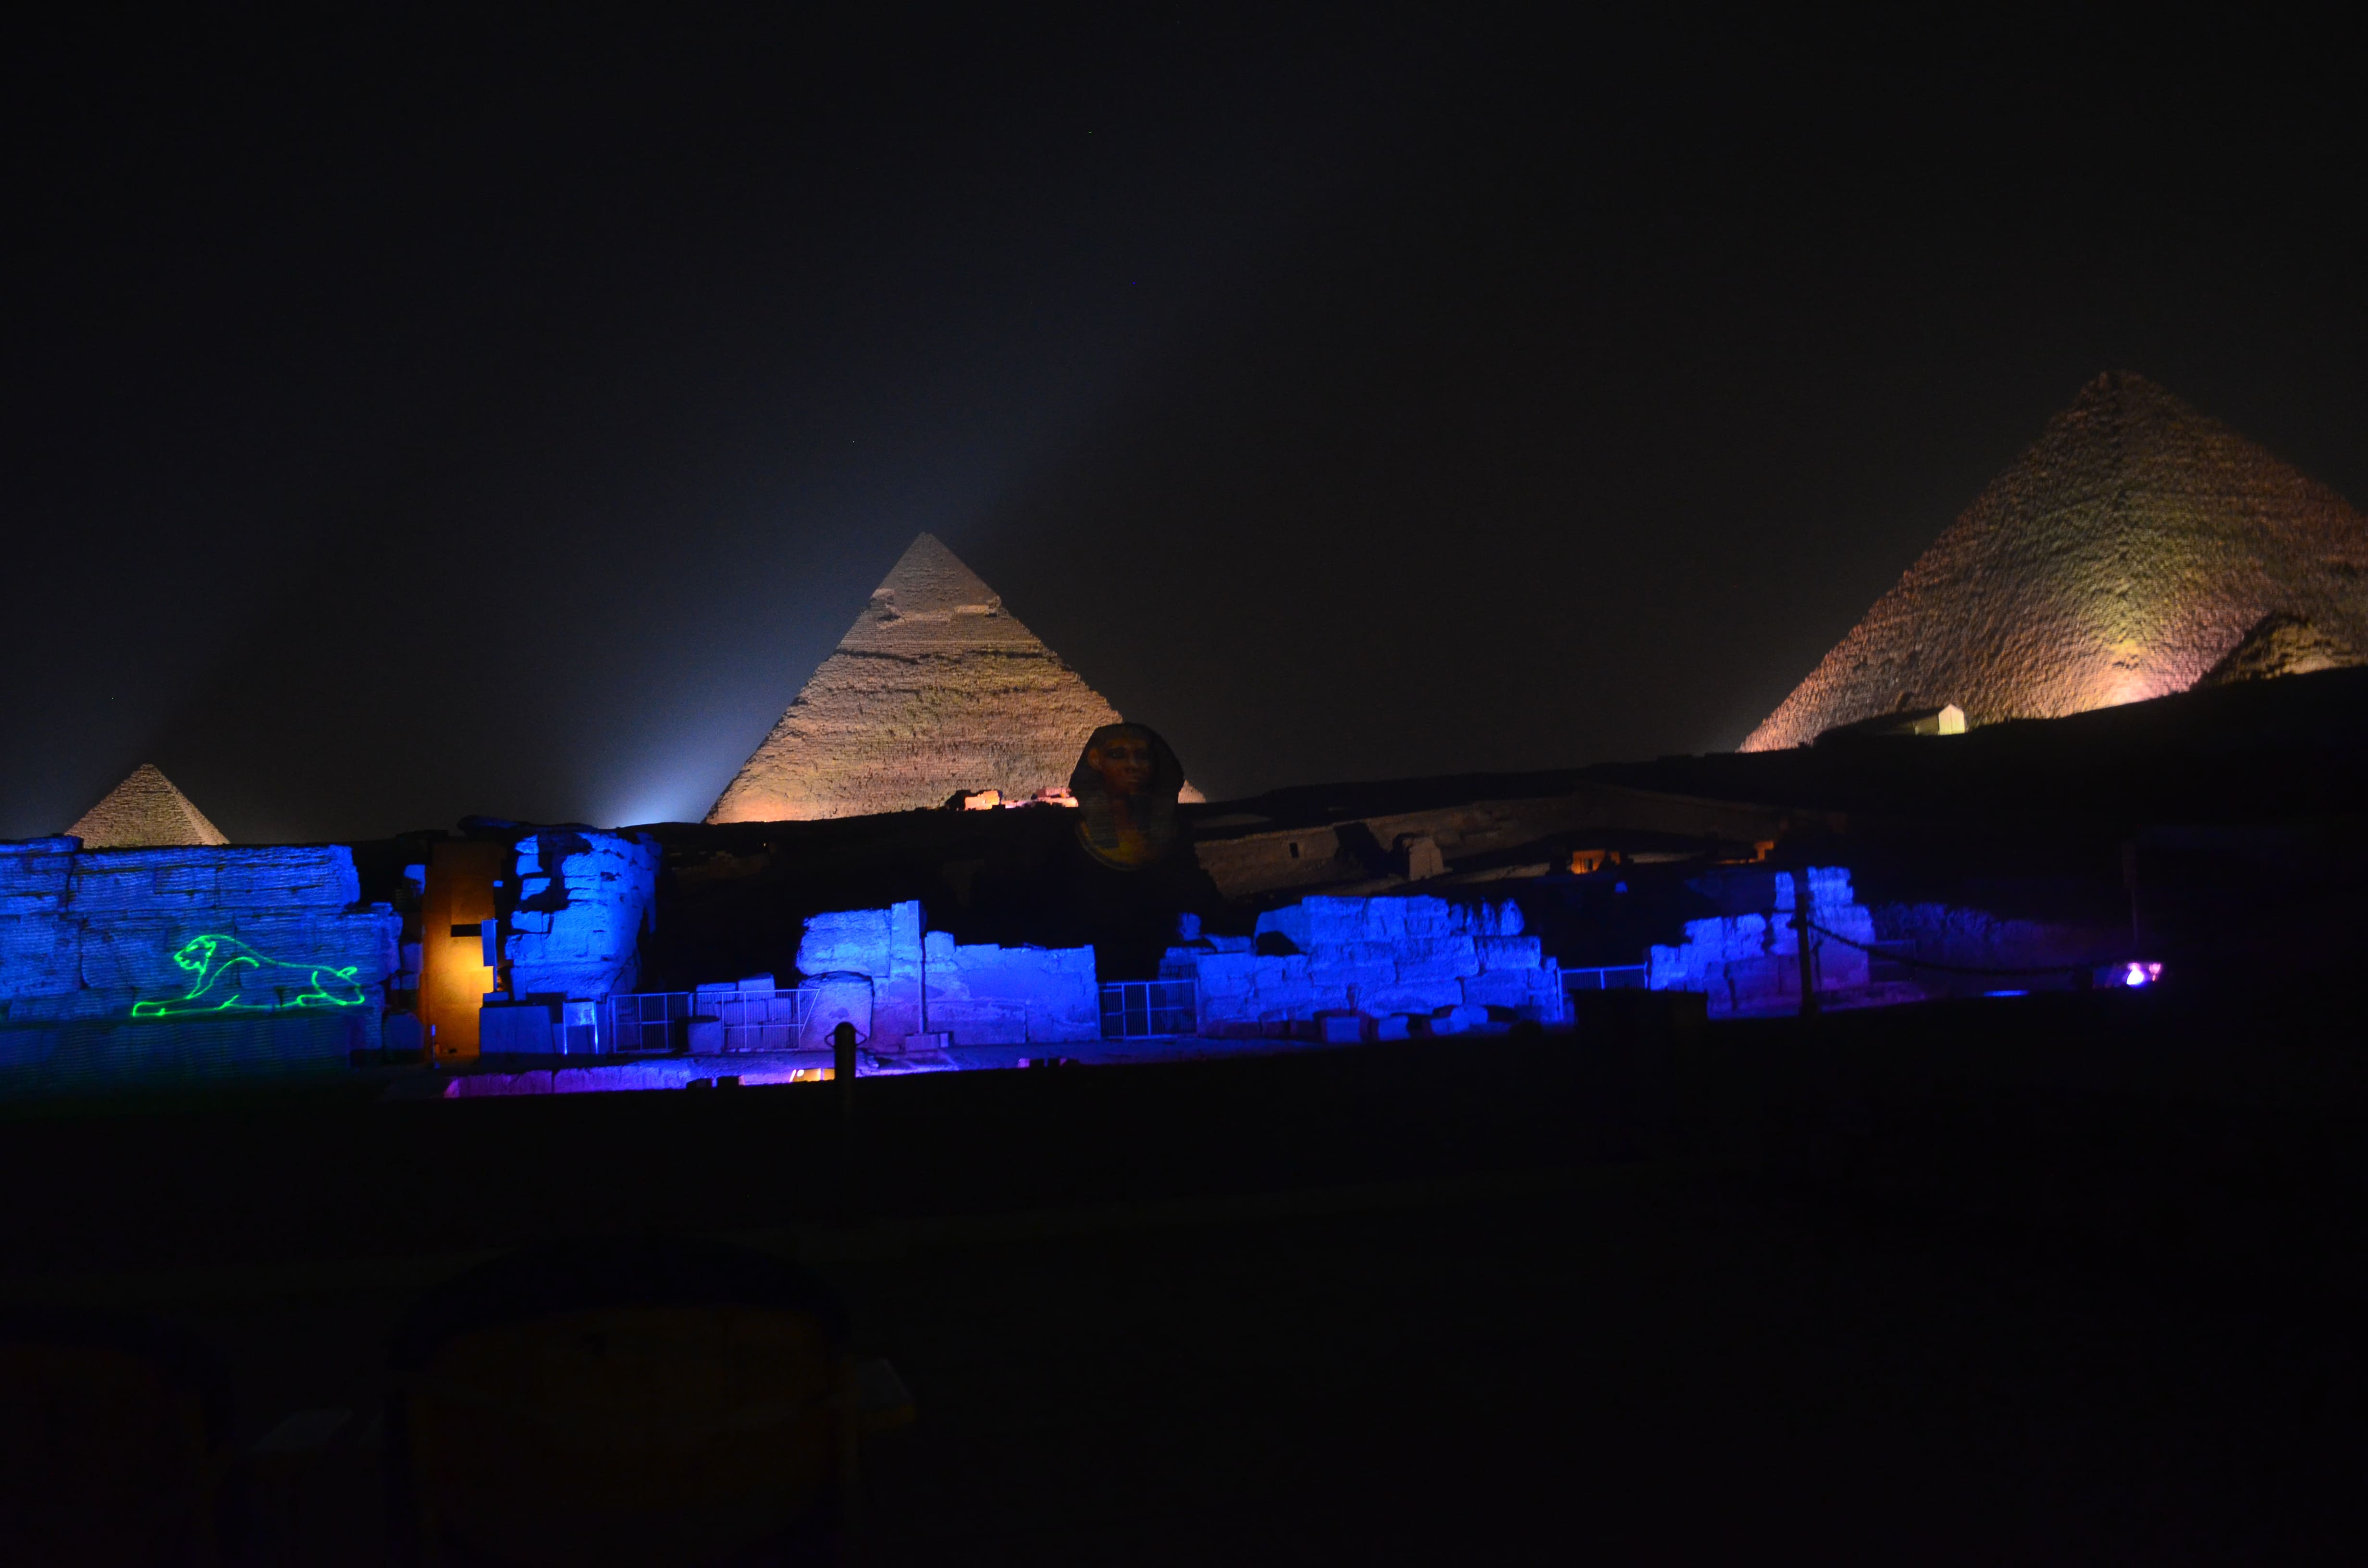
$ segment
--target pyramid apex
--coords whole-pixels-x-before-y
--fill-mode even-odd
[[[1000,599],[986,584],[931,532],[919,533],[872,592],[873,601],[891,600],[897,614],[948,613],[962,609],[999,608]]]
[[[89,848],[114,848],[227,845],[228,839],[154,764],[142,763],[65,831]]]
[[[2141,374],[2119,369],[2093,377],[2022,457],[1987,487],[1745,742],[1747,751],[1801,744],[1827,730],[1885,713],[1957,702],[1975,724],[2009,718],[2051,717],[2185,690],[2233,658],[2226,679],[2323,667],[2368,646],[2368,608],[2353,585],[2368,563],[2368,520],[2339,496]]]

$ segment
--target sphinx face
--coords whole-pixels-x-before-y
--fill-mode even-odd
[[[1112,797],[1135,795],[1149,787],[1156,770],[1151,744],[1146,738],[1121,734],[1103,744],[1087,749],[1087,763],[1101,776],[1108,792]]]

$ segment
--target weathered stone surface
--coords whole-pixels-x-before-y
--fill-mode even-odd
[[[510,966],[510,986],[518,994],[554,994],[591,1001],[633,987],[637,974],[639,938],[655,901],[660,849],[650,840],[598,832],[567,831],[525,836],[517,843],[514,871],[519,885],[518,903],[507,919],[502,950]]]
[[[1339,1008],[1372,1016],[1421,1015],[1474,1005],[1465,987],[1469,978],[1502,971],[1486,989],[1488,1000],[1550,1022],[1561,1017],[1560,972],[1542,959],[1537,939],[1520,936],[1522,916],[1514,903],[1456,905],[1429,895],[1401,898],[1314,897],[1259,916],[1258,932],[1285,937],[1299,952],[1269,955],[1211,950],[1216,938],[1168,949],[1162,972],[1198,979],[1203,1028],[1312,1022],[1324,1009]]]
[[[1712,1016],[1791,1010],[1799,1005],[1798,935],[1791,925],[1796,892],[1792,873],[1777,873],[1772,880],[1772,908],[1770,915],[1750,914],[1687,922],[1683,945],[1653,947],[1649,951],[1647,983],[1651,989],[1703,992]],[[1862,946],[1876,938],[1872,913],[1856,903],[1846,868],[1808,868],[1812,923],[1847,941],[1813,938],[1813,963],[1820,990],[1846,989],[1868,983],[1870,960]]]
[[[722,795],[706,820],[714,823],[832,817],[938,807],[959,791],[994,790],[1008,801],[1066,784],[1088,735],[1121,717],[1001,605],[999,597],[932,535],[921,534],[872,595],[870,604]]]
[[[2123,372],[2092,381],[2015,466],[1991,484],[1743,744],[1749,751],[1804,744],[1825,730],[1890,712],[1956,703],[1973,725],[2015,717],[2053,717],[2185,690],[2214,668],[2272,615],[2305,622],[2330,657],[2367,648],[2368,520],[2338,495],[2142,378]]]
[[[1074,1041],[1099,1038],[1100,1027],[1099,985],[1093,949],[1007,948],[991,944],[958,944],[948,932],[923,932],[920,903],[911,900],[884,909],[830,912],[809,917],[797,957],[805,976],[860,975],[868,983],[871,1017],[858,1028],[875,1050],[895,1050],[910,1034],[943,1033],[958,1045]]]
[[[2355,665],[2363,662],[2358,648],[2325,632],[2300,617],[2278,612],[2265,618],[2196,684],[2209,687]]]
[[[154,766],[143,763],[66,831],[89,849],[178,846],[223,846],[229,841]]]
[[[347,1051],[377,1043],[387,977],[397,967],[400,919],[384,905],[360,905],[351,851],[342,846],[251,848],[210,846],[63,852],[67,838],[0,847],[0,1092],[83,1091],[246,1072],[343,1067]],[[132,1008],[139,1003],[188,1004],[188,1011],[135,1018]],[[219,950],[233,958],[183,969],[175,955]]]

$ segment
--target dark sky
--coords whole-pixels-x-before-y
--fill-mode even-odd
[[[375,21],[197,17],[11,40],[0,836],[57,831],[139,761],[161,765],[236,840],[370,835],[480,813],[604,823],[699,816],[919,529],[936,530],[1118,708],[1163,730],[1212,795],[1326,778],[1541,767],[1732,746],[2090,374],[2138,369],[2357,499],[2368,499],[2361,94],[2340,40],[2048,17],[1945,31],[1692,18],[1525,30],[1508,10],[861,8],[840,17],[666,26],[377,10]]]

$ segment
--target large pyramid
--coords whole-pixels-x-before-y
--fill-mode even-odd
[[[719,799],[706,819],[712,823],[834,817],[940,806],[958,791],[995,790],[1008,799],[1066,784],[1087,738],[1099,726],[1121,722],[1119,714],[1002,606],[999,597],[933,535],[920,534],[871,596],[870,603]]]
[[[1747,752],[1803,744],[1831,727],[1901,710],[1958,704],[1972,725],[2015,717],[2051,717],[2182,691],[2208,675],[2222,679],[2346,662],[2368,644],[2368,521],[2340,497],[2143,378],[2127,372],[2100,376],[2049,424],[2034,447],[1974,502],[1743,744]]]
[[[89,849],[226,845],[228,839],[154,766],[142,764],[65,831]]]

